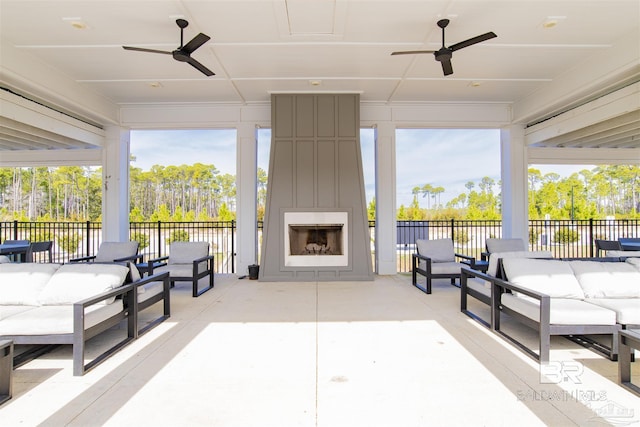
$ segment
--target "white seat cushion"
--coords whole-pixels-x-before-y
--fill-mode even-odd
[[[559,325],[614,325],[616,322],[616,312],[581,300],[573,299],[551,298],[550,303],[550,324]],[[502,305],[511,309],[537,322],[540,322],[540,313],[539,302],[530,298],[521,297],[509,294],[502,294],[501,299]]]
[[[594,299],[588,299],[584,301],[615,311],[616,315],[617,323],[628,325],[640,325],[640,298],[631,298],[627,299],[615,298],[611,299],[605,298],[598,298]]]
[[[73,305],[52,305],[37,307],[25,312],[16,314],[4,319],[0,323],[0,335],[37,335],[60,334],[69,334],[73,332]],[[121,299],[117,303],[106,305],[96,305],[88,307],[85,311],[85,329],[95,325],[117,314],[123,310],[123,305]]]
[[[613,250],[609,250],[604,254],[608,257],[630,257],[639,258],[640,256],[640,251],[633,251]]]
[[[508,281],[522,287],[529,289],[558,298],[572,298],[583,299],[584,295],[583,291],[569,263],[565,261],[521,258],[508,258],[503,260],[503,265]]]
[[[432,274],[461,274],[461,267],[469,267],[460,263],[454,262],[439,262],[437,263],[432,263],[431,270]]]
[[[60,305],[71,304],[123,285],[129,271],[128,267],[118,264],[72,263],[61,266],[50,279],[40,294],[39,300],[42,305]],[[114,299],[109,299],[102,304],[111,304]]]
[[[20,263],[10,263],[8,264],[0,264],[0,305],[30,305],[35,306],[40,305],[39,299],[39,295],[55,272],[60,268],[60,264]]]
[[[187,264],[170,264],[154,269],[154,274],[158,273],[169,272],[170,277],[193,277],[193,263],[189,263]],[[199,273],[206,270],[206,263],[198,263]]]
[[[585,298],[640,298],[640,271],[630,264],[625,262],[572,261],[569,263],[584,292]]]

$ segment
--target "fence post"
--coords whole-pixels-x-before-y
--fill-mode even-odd
[[[162,249],[161,238],[161,220],[158,220],[157,223],[157,253],[158,253],[157,257],[162,257],[162,252],[161,247]]]
[[[13,240],[18,240],[18,221],[16,220],[14,220],[14,235]]]
[[[593,257],[594,255],[594,242],[593,223],[593,218],[589,218],[589,247],[590,255],[588,256]]]
[[[90,250],[91,238],[90,226],[90,222],[88,219],[86,222],[86,228],[85,233],[86,237],[85,242],[86,240],[85,256],[89,256],[91,254]]]
[[[231,234],[232,232],[231,239],[231,273],[235,275],[235,238],[236,234],[235,230],[236,224],[235,220],[231,220]]]
[[[454,242],[455,244],[454,227],[454,221],[453,217],[450,221],[451,234],[451,238]]]

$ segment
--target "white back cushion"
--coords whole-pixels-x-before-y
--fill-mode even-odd
[[[640,251],[631,251],[613,250],[610,250],[606,251],[606,256],[609,257],[632,257],[636,258],[640,257]]]
[[[496,276],[497,272],[498,264],[499,259],[510,258],[553,258],[553,253],[550,251],[512,251],[510,252],[500,252],[490,253],[489,259],[489,263],[487,273],[492,276]]]
[[[209,253],[209,242],[174,242],[170,244],[169,264],[184,264],[191,263],[195,260],[207,256]]]
[[[39,305],[38,296],[47,283],[56,271],[60,268],[60,264],[20,263],[8,263],[4,264],[0,264],[0,305],[30,305],[35,306]]]
[[[453,241],[452,239],[421,240],[420,240],[416,240],[418,254],[431,258],[433,262],[455,262],[455,255]]]
[[[61,266],[49,280],[40,295],[40,304],[45,305],[56,305],[71,304],[123,285],[129,271],[128,267],[116,264],[84,263],[72,263]],[[112,299],[104,302],[108,304],[114,301]]]
[[[485,243],[488,253],[499,252],[505,252],[526,251],[527,249],[526,245],[523,239],[519,238],[487,238]]]
[[[584,292],[586,298],[636,298],[640,297],[640,272],[631,264],[624,262],[573,261],[569,262]]]
[[[520,286],[546,294],[552,297],[565,298],[576,298],[580,299],[584,298],[584,293],[569,263],[564,261],[520,258],[508,258],[503,260],[503,265],[508,281]]]
[[[127,242],[102,242],[94,260],[96,262],[112,262],[117,259],[133,256],[137,254],[139,244],[135,241],[131,241]]]

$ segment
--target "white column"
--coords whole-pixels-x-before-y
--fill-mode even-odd
[[[376,164],[375,168],[376,184],[376,243],[377,273],[381,275],[397,274],[396,231],[396,185],[395,162],[395,125],[391,122],[379,122],[376,128],[375,152]]]
[[[129,241],[129,167],[130,145],[130,130],[115,126],[107,126],[102,158],[103,180],[102,217],[102,235],[103,241]]]
[[[522,238],[528,241],[528,199],[527,195],[528,185],[528,170],[527,153],[524,136],[524,125],[512,125],[501,129],[501,169],[502,191],[502,230],[504,238]]]
[[[236,173],[237,203],[237,223],[236,256],[237,274],[242,275],[247,274],[249,265],[257,263],[257,218],[256,214],[257,192],[257,133],[255,123],[239,123],[237,130],[237,169]]]

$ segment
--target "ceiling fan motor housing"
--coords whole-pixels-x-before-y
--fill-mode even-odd
[[[452,52],[451,50],[446,48],[442,48],[434,53],[435,59],[440,62],[450,60],[452,57]]]

